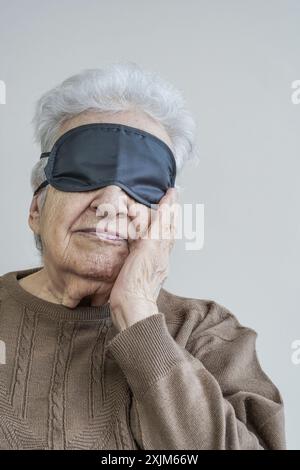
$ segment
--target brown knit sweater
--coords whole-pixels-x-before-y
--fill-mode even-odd
[[[284,411],[281,394],[260,367],[255,350],[256,331],[241,325],[230,311],[214,301],[177,296],[162,288],[157,301],[159,313],[143,319],[121,332],[115,329],[110,316],[109,303],[99,307],[83,306],[72,309],[40,299],[24,290],[16,280],[42,269],[38,268],[10,272],[0,277],[0,340],[5,343],[6,351],[5,365],[0,363],[0,449],[111,449],[285,449]]]

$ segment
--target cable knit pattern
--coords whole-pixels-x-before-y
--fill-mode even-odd
[[[134,442],[130,428],[129,413],[129,409],[131,405],[131,399],[123,410],[123,413],[118,415],[117,420],[117,430],[119,435],[120,441],[120,446],[119,448],[126,450],[132,450],[133,448],[137,448]]]
[[[57,345],[53,370],[53,376],[49,399],[49,432],[48,441],[50,449],[58,449],[65,448],[66,439],[65,420],[65,394],[65,381],[67,370],[67,361],[71,348],[71,344],[70,340],[74,329],[74,325],[66,323],[59,323]]]
[[[32,359],[34,337],[35,335],[37,320],[37,315],[24,308],[23,311],[17,346],[16,357],[16,364],[15,371],[11,388],[11,400],[15,409],[19,409],[19,414],[22,418],[26,418],[26,408],[28,392],[28,383],[30,379],[30,371]]]
[[[101,412],[101,407],[106,398],[105,395],[105,376],[104,372],[105,354],[105,348],[107,335],[109,327],[106,323],[99,325],[97,338],[92,352],[91,359],[90,386],[90,412],[91,418],[94,418],[97,414]],[[95,403],[97,397],[98,399],[97,403]]]

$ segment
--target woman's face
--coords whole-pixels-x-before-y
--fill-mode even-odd
[[[70,272],[79,276],[113,281],[117,276],[125,260],[129,253],[128,238],[132,237],[136,230],[142,232],[147,229],[151,221],[151,213],[152,209],[138,202],[132,198],[122,189],[114,184],[91,191],[81,192],[65,192],[59,191],[52,186],[48,186],[46,198],[42,209],[37,217],[29,219],[32,230],[40,235],[43,243],[43,259],[45,266],[52,266],[55,270]],[[106,113],[100,114],[90,112],[77,116],[63,125],[57,138],[73,127],[92,122],[111,122],[120,123],[139,128],[152,133],[164,141],[171,147],[171,142],[167,134],[159,125],[146,115],[131,111],[111,115]],[[100,231],[118,232],[123,239],[115,241],[100,238],[101,233],[96,234],[88,233],[87,230],[96,230]]]

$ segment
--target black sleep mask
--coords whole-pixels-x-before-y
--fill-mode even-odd
[[[122,124],[108,123],[90,123],[73,128],[58,138],[50,152],[43,152],[40,158],[49,158],[45,168],[46,179],[33,194],[35,194],[43,187],[49,184],[61,191],[72,192],[79,192],[92,190],[113,184],[119,186],[135,200],[149,207],[158,203],[170,186],[174,188],[176,173],[176,162],[173,154],[169,146],[159,138],[143,130]]]

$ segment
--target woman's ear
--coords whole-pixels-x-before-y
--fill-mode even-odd
[[[35,234],[39,234],[40,232],[40,220],[41,212],[40,214],[41,209],[39,204],[38,203],[38,198],[39,194],[38,194],[34,196],[33,196],[30,207],[29,212],[28,222],[31,229]]]

